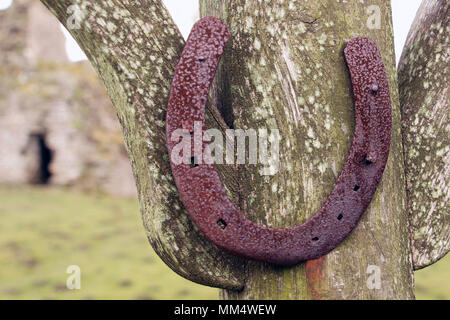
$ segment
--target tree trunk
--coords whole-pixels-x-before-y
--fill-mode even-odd
[[[212,15],[223,19],[231,29],[232,37],[225,53],[216,86],[223,89],[212,91],[226,99],[228,105],[223,108],[224,118],[233,119],[233,128],[278,129],[282,138],[280,150],[280,169],[274,176],[260,176],[257,166],[240,166],[238,170],[238,198],[241,207],[253,221],[272,227],[291,227],[303,222],[318,210],[331,192],[349,151],[354,125],[354,111],[348,71],[343,58],[343,48],[348,39],[358,36],[365,36],[374,40],[380,49],[389,78],[393,112],[393,123],[390,159],[373,201],[356,228],[343,243],[326,256],[287,269],[256,262],[247,262],[245,273],[245,288],[241,291],[224,290],[221,297],[227,299],[409,299],[414,297],[402,153],[401,123],[394,52],[390,3],[384,0],[372,1],[380,10],[380,28],[376,30],[376,8],[369,13],[369,5],[358,1],[247,1],[201,0],[201,16]]]

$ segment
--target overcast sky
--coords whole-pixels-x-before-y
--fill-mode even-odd
[[[410,26],[415,16],[417,10],[422,0],[391,0],[393,12],[393,23],[397,62],[400,57]],[[168,9],[184,37],[186,38],[189,33],[192,26],[198,17],[198,0],[162,0]],[[68,36],[68,42],[67,44],[69,57],[75,61],[83,59],[84,55],[78,47],[74,40],[65,32]],[[8,7],[12,2],[12,0],[0,0],[0,10]]]

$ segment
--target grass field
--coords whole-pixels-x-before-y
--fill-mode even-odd
[[[136,200],[115,199],[111,197],[98,195],[94,196],[62,189],[8,188],[2,187],[0,193],[0,299],[218,299],[218,289],[197,285],[178,276],[167,267],[152,250],[145,234]],[[69,265],[78,265],[81,269],[81,290],[67,290],[66,285],[66,270]]]
[[[136,200],[117,199],[102,195],[91,195],[59,188],[0,187],[0,299],[217,299],[219,290],[194,284],[178,276],[167,267],[152,250],[146,238]],[[429,268],[416,272],[416,294],[418,299],[450,299],[450,257],[447,256],[444,260]],[[67,274],[66,270],[69,265],[78,265],[81,269],[81,290],[67,290],[66,285]]]

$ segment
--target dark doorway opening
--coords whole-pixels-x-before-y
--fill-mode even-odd
[[[35,148],[38,164],[37,162],[36,171],[33,175],[32,183],[37,184],[48,184],[51,177],[50,164],[52,160],[52,150],[48,146],[46,142],[45,135],[43,134],[31,134],[30,139],[31,145]]]

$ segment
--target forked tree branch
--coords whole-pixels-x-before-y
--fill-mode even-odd
[[[106,1],[84,0],[41,0],[69,30],[85,53],[105,85],[120,121],[138,189],[140,206],[144,224],[150,242],[156,252],[175,272],[188,279],[202,284],[232,289],[240,289],[243,285],[242,274],[239,270],[239,262],[223,253],[213,245],[198,231],[189,218],[180,200],[171,173],[165,138],[165,114],[172,77],[184,43],[181,35],[161,1],[157,0],[110,0]]]

